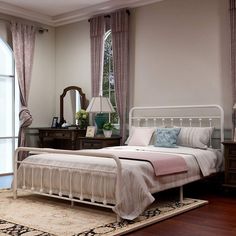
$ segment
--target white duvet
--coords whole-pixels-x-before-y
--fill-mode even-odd
[[[116,204],[113,210],[120,216],[125,219],[134,219],[144,211],[146,207],[154,201],[152,194],[167,189],[180,186],[199,179],[203,176],[207,176],[220,170],[222,163],[222,156],[216,151],[211,149],[205,150],[184,147],[172,148],[159,148],[151,146],[145,147],[125,146],[102,149],[97,151],[107,152],[112,153],[113,149],[122,149],[141,152],[165,152],[176,153],[182,156],[186,161],[189,172],[156,177],[152,165],[148,162],[143,161],[127,160],[121,159],[122,167],[122,180],[121,199]],[[91,185],[96,186],[93,195],[95,201],[102,202],[104,195],[104,188],[107,190],[106,199],[108,203],[115,203],[115,185],[116,181],[115,177],[111,175],[105,176],[99,173],[92,177],[90,171],[84,173],[82,179],[79,171],[73,171],[72,176],[72,180],[70,180],[70,175],[66,168],[71,167],[98,170],[104,170],[115,171],[116,167],[114,160],[105,158],[63,154],[40,154],[27,157],[24,162],[31,162],[41,164],[48,164],[63,167],[61,172],[62,180],[62,187],[61,191],[63,195],[69,195],[69,186],[71,183],[72,189],[72,196],[80,198],[82,189],[84,199],[85,198],[91,199]],[[18,173],[18,187],[22,188],[24,184],[28,188],[33,188],[39,192],[43,183],[43,192],[49,193],[50,189],[50,176],[48,168],[44,167],[42,181],[41,178],[41,168],[34,168],[33,183],[32,182],[32,171],[30,165],[25,163],[20,166]],[[59,172],[56,168],[52,170],[51,180],[52,192],[58,195],[59,191]],[[25,170],[25,179],[23,184],[23,165]]]

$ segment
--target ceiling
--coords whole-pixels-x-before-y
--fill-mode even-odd
[[[94,15],[99,14],[110,12],[122,8],[131,8],[145,5],[150,4],[156,2],[163,1],[161,0],[0,0],[0,13],[2,13],[36,21],[49,25],[54,26],[58,26],[82,20],[87,19]]]

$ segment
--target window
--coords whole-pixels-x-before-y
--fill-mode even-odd
[[[119,122],[119,116],[118,116],[116,103],[115,92],[114,76],[113,69],[113,64],[112,45],[112,39],[111,30],[110,30],[106,32],[104,39],[104,58],[103,77],[103,81],[102,86],[103,96],[108,97],[109,97],[110,100],[116,112],[111,114],[109,118],[111,123],[116,124],[120,123]]]
[[[17,144],[17,139],[19,123],[18,117],[19,111],[19,93],[18,84],[15,78],[15,66],[13,57],[13,53],[9,45],[0,38],[0,91],[0,153],[0,174],[12,173],[13,167],[12,159],[13,153]]]

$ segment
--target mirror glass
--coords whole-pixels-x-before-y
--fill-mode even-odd
[[[75,125],[76,123],[75,116],[76,112],[80,110],[81,109],[86,109],[86,100],[85,95],[80,87],[74,86],[69,86],[64,89],[63,92],[60,97],[60,125],[61,125],[65,122],[71,125]]]
[[[75,117],[75,113],[79,111],[81,108],[81,98],[80,93],[76,90],[69,90],[64,98],[64,119],[65,119],[67,123],[71,124],[71,125],[76,123]]]

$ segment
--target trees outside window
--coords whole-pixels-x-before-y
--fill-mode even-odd
[[[117,111],[116,101],[115,94],[115,89],[113,67],[113,63],[112,44],[112,39],[111,30],[110,30],[106,32],[104,39],[104,60],[103,77],[103,81],[102,86],[103,96],[108,97],[110,100],[116,112],[111,114],[109,118],[111,123],[116,124],[120,123],[119,122],[119,117]]]

